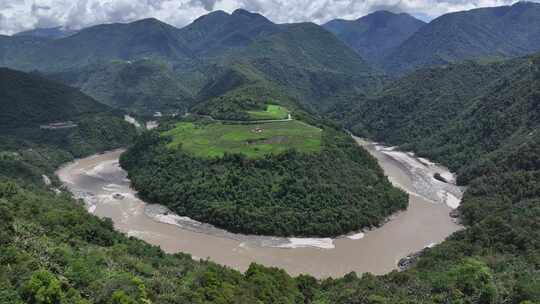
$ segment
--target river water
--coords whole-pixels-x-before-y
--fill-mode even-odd
[[[319,278],[341,276],[352,271],[382,274],[397,268],[397,262],[404,256],[440,242],[454,232],[462,228],[448,214],[459,205],[463,189],[452,184],[454,177],[447,169],[407,153],[356,138],[357,142],[375,156],[391,182],[409,193],[410,203],[407,210],[394,215],[381,227],[368,231],[360,231],[338,238],[284,238],[255,236],[235,234],[171,213],[163,206],[147,204],[136,197],[136,193],[130,186],[126,172],[119,167],[118,160],[123,150],[113,151],[78,160],[59,169],[57,175],[75,197],[83,199],[89,212],[101,217],[111,218],[117,230],[159,246],[166,252],[183,252],[191,254],[195,259],[207,259],[243,271],[253,262],[282,268],[292,275],[307,273]],[[450,183],[444,183],[433,178],[434,173],[440,173]]]

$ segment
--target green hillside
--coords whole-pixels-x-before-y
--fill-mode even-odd
[[[401,79],[374,97],[363,100],[350,111],[344,108],[346,123],[354,132],[393,144],[402,145],[419,153],[447,164],[464,174],[470,167],[477,166],[491,156],[511,151],[513,147],[530,141],[535,138],[539,126],[538,107],[540,58],[538,54],[531,56],[499,63],[481,64],[471,62],[440,68],[421,70]]]
[[[518,2],[511,6],[488,7],[446,14],[435,19],[419,30],[403,43],[387,55],[383,61],[385,70],[391,73],[403,74],[409,71],[422,67],[452,63],[468,59],[499,58],[523,56],[540,50],[540,4],[532,2]]]
[[[265,109],[248,111],[249,116],[253,120],[275,120],[286,119],[288,116],[288,110],[284,107],[277,105],[267,105]]]
[[[291,149],[306,153],[320,151],[322,130],[318,128],[296,120],[281,122],[272,122],[252,124],[239,124],[217,123],[201,124],[186,122],[179,123],[171,130],[162,134],[172,139],[168,146],[173,149],[182,149],[189,153],[201,157],[222,157],[226,154],[240,153],[253,158],[262,157],[268,154],[279,154]]]
[[[97,102],[91,98],[85,95],[78,90],[56,82],[51,81],[39,76],[35,76],[4,68],[0,68],[0,125],[3,129],[10,128],[35,126],[41,124],[45,124],[71,120],[75,119],[82,115],[109,111],[109,108]]]
[[[225,95],[231,91],[255,85],[278,91],[311,110],[316,110],[333,104],[339,100],[377,87],[381,80],[361,58],[333,35],[315,24],[276,25],[260,15],[243,10],[238,10],[233,13],[215,12],[200,18],[184,28],[179,29],[154,19],[147,19],[125,24],[109,24],[90,27],[64,38],[39,40],[29,36],[0,37],[0,65],[28,71],[35,70],[80,88],[87,94],[108,105],[123,109],[146,114],[154,110],[165,111],[184,110],[192,105]],[[22,39],[33,39],[31,44]]]
[[[118,60],[107,63],[88,66],[84,68],[50,75],[54,78],[79,88],[85,93],[97,100],[109,106],[141,114],[152,114],[157,111],[166,112],[184,111],[192,105],[193,99],[191,92],[184,86],[183,82],[167,63],[153,60],[122,61]]]
[[[233,14],[217,12],[196,20],[189,35],[153,19],[127,24],[100,25],[57,40],[25,36],[15,37],[0,36],[0,65],[52,72],[66,81],[74,80],[107,103],[139,112],[186,105],[171,96],[194,96],[192,112],[222,119],[250,120],[250,111],[262,112],[269,103],[289,109],[307,133],[321,127],[320,151],[295,150],[256,156],[237,149],[252,139],[257,123],[242,128],[187,116],[178,126],[173,118],[160,121],[160,128],[136,136],[134,128],[122,120],[122,112],[101,104],[73,88],[33,75],[0,68],[0,303],[109,304],[229,303],[360,304],[540,304],[540,54],[497,62],[493,57],[517,56],[538,48],[538,3],[519,3],[512,6],[475,10],[442,16],[413,35],[387,63],[389,70],[397,74],[426,65],[444,64],[416,71],[381,87],[382,79],[373,75],[359,57],[331,35],[313,24],[273,25],[259,15],[240,10]],[[60,164],[101,151],[132,145],[120,160],[143,200],[162,203],[177,213],[236,232],[290,236],[332,236],[380,224],[392,213],[406,207],[407,196],[391,186],[375,159],[341,131],[343,127],[368,138],[425,156],[459,172],[458,183],[467,186],[457,214],[464,227],[436,246],[422,250],[406,270],[380,275],[350,273],[340,278],[315,279],[307,274],[292,278],[282,270],[253,264],[243,273],[180,253],[174,255],[115,230],[112,221],[91,215],[68,192],[54,193],[61,185],[53,174]],[[215,147],[222,149],[218,155],[194,154]],[[309,113],[321,109],[335,124]],[[197,131],[206,142],[195,142],[194,127],[208,122]],[[482,61],[449,64],[469,57],[484,57]],[[52,186],[45,186],[42,175],[51,176]],[[159,101],[148,98],[163,91]],[[159,85],[171,84],[170,91]]]
[[[325,126],[323,130],[295,120],[284,122],[274,122],[262,124],[230,124],[212,123],[208,124],[184,122],[166,128],[161,136],[153,132],[140,136],[135,145],[122,155],[121,164],[128,172],[131,180],[139,195],[149,201],[166,205],[177,213],[235,232],[255,234],[286,236],[336,236],[365,227],[376,226],[392,213],[407,207],[408,199],[404,193],[392,187],[373,158],[344,133]]]
[[[326,31],[321,27],[310,23],[284,25],[282,31],[271,35],[259,38],[246,48],[225,57],[223,66],[232,67],[247,78],[250,82],[259,82],[282,91],[287,95],[295,99],[303,106],[310,109],[321,109],[334,104],[340,95],[354,96],[356,94],[375,90],[381,82],[381,77],[374,73],[368,65],[355,53],[330,33]],[[320,49],[320,45],[325,45],[324,49]]]
[[[336,35],[341,40],[359,53],[364,59],[373,64],[380,64],[381,60],[390,52],[397,48],[426,23],[415,18],[405,13],[396,14],[388,11],[377,11],[355,20],[334,19],[323,25],[323,27]]]
[[[496,170],[470,182],[459,212],[467,229],[455,234],[442,244],[425,251],[411,269],[382,276],[352,273],[340,278],[319,281],[308,276],[290,277],[281,270],[254,265],[244,274],[207,262],[197,262],[182,254],[167,255],[158,248],[116,232],[111,222],[88,214],[84,208],[66,195],[56,195],[39,187],[22,188],[3,178],[0,184],[0,302],[22,304],[46,296],[58,303],[223,303],[468,303],[534,303],[540,301],[538,263],[540,247],[539,170],[540,149],[537,140],[516,147],[511,153],[505,152],[492,160]]]
[[[58,166],[77,157],[128,145],[135,135],[134,127],[123,121],[122,113],[116,113],[110,108],[85,95],[76,89],[33,75],[7,69],[0,69],[0,176],[19,178],[24,180],[41,181],[41,173],[52,175]]]

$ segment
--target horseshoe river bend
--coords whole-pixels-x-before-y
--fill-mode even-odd
[[[57,174],[66,187],[78,198],[83,200],[88,211],[98,216],[111,218],[117,230],[159,246],[166,252],[183,252],[191,254],[194,259],[207,259],[245,272],[251,262],[282,268],[292,275],[307,273],[319,278],[341,276],[352,271],[382,274],[398,268],[398,261],[407,255],[438,243],[462,227],[450,217],[450,212],[459,205],[463,190],[454,184],[454,175],[446,168],[411,154],[356,138],[354,139],[375,157],[392,183],[409,193],[409,208],[390,217],[385,224],[372,230],[360,231],[336,238],[284,238],[235,234],[172,213],[163,206],[148,204],[137,198],[135,190],[131,188],[126,172],[120,168],[118,160],[123,150],[111,151],[75,161],[60,168]],[[443,182],[432,177],[438,172],[447,182]]]

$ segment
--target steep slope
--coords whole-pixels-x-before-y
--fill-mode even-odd
[[[0,126],[3,128],[24,127],[73,119],[81,115],[86,114],[104,112],[110,109],[75,89],[66,86],[43,78],[4,68],[0,68]]]
[[[220,64],[233,69],[237,75],[243,75],[244,81],[236,86],[256,84],[266,86],[270,90],[277,89],[282,90],[284,94],[295,100],[308,109],[317,110],[323,109],[334,104],[338,99],[340,95],[351,96],[360,92],[365,92],[376,89],[381,82],[381,78],[364,62],[360,56],[341,42],[336,37],[319,26],[311,23],[300,23],[302,24],[282,25],[280,31],[271,35],[260,37],[247,47],[224,57]],[[221,92],[213,96],[218,96],[227,92]]]
[[[185,46],[178,34],[178,29],[155,19],[145,19],[126,24],[113,24],[99,25],[84,29],[73,35],[65,38],[51,41],[34,51],[32,58],[27,58],[32,68],[47,72],[55,72],[112,60],[131,60],[147,58],[180,61],[190,59],[190,52]]]
[[[28,36],[8,36],[0,35],[0,66],[3,67],[24,66],[28,66],[28,62],[35,51],[48,43],[51,39]]]
[[[247,86],[267,87],[269,91],[283,90],[288,100],[296,100],[304,106],[315,110],[337,102],[338,95],[343,99],[378,85],[380,81],[378,76],[372,77],[372,71],[360,56],[320,26],[313,24],[276,25],[260,15],[243,10],[237,10],[231,14],[216,12],[200,18],[181,30],[151,18],[127,24],[109,24],[90,27],[66,38],[33,42],[34,37],[8,37],[0,41],[0,56],[5,66],[27,70],[37,70],[82,88],[85,92],[106,104],[143,113],[156,110],[184,109],[192,104],[190,97],[194,96],[195,102],[201,102]],[[126,67],[119,70],[119,60],[127,64],[143,61],[160,62],[148,71],[148,65],[141,69]],[[32,39],[32,44],[20,42],[22,38]],[[125,79],[126,73],[133,73],[133,79]],[[127,84],[132,87],[126,92]]]
[[[356,20],[346,20],[338,19],[332,20],[322,26],[336,35],[341,40],[354,49],[366,60],[371,63],[377,63],[385,56],[395,48],[399,46],[426,23],[404,13],[397,14],[386,11],[377,11]]]
[[[444,162],[462,173],[488,160],[491,156],[509,152],[515,147],[534,140],[540,125],[539,106],[540,88],[540,53],[529,57],[515,59],[503,62],[480,65],[472,62],[438,68],[417,71],[391,85],[377,96],[361,101],[352,112],[346,114],[347,124],[355,132],[394,144],[403,145],[436,160]]]
[[[65,29],[59,26],[60,27],[44,28],[38,28],[30,30],[19,32],[13,36],[26,36],[42,38],[58,39],[67,37],[73,35],[78,31],[73,30]]]
[[[260,14],[252,13],[241,9],[237,9],[232,14],[228,14],[222,11],[217,11],[199,18],[189,25],[181,29],[180,33],[182,37],[192,51],[200,55],[209,55],[227,51],[226,49],[244,47],[248,45],[259,36],[267,35],[278,31],[279,27]]]
[[[62,154],[69,153],[70,157],[86,155],[105,149],[111,149],[127,145],[135,134],[134,128],[123,120],[121,113],[114,113],[112,109],[100,103],[85,95],[76,89],[36,76],[12,70],[0,68],[0,145],[3,151],[18,151],[22,149],[30,149],[30,154]]]
[[[427,25],[423,27],[384,59],[384,65],[387,70],[396,73],[402,73],[419,67],[444,64],[467,59],[490,57],[513,57],[527,54],[540,50],[540,4],[529,2],[520,2],[510,6],[506,6],[478,9],[448,14],[435,19]]]
[[[90,65],[80,69],[55,74],[51,76],[66,83],[79,88],[85,93],[99,101],[112,107],[122,109],[140,114],[151,114],[158,111],[163,112],[173,112],[187,109],[194,102],[189,90],[182,85],[182,81],[166,63],[154,60],[147,60],[125,61],[116,60],[105,64]]]

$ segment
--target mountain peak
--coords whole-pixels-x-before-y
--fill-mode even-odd
[[[252,19],[253,20],[257,19],[264,20],[270,22],[267,18],[260,14],[251,12],[244,9],[237,9],[230,15],[234,17],[238,17],[240,16],[246,18]]]
[[[363,58],[373,63],[379,60],[387,53],[401,44],[419,29],[425,25],[425,23],[405,13],[394,13],[389,11],[382,10],[373,12],[354,21],[338,20],[332,20],[324,25],[325,28],[336,35],[341,40],[358,52]]]
[[[151,18],[146,18],[134,21],[128,24],[135,25],[164,25],[171,26],[153,17],[149,17]]]
[[[41,38],[46,38],[57,39],[66,37],[76,33],[76,31],[63,28],[62,26],[55,26],[57,27],[43,28],[37,28],[20,32],[13,35],[14,36],[25,36]]]
[[[385,21],[389,20],[393,18],[399,19],[400,18],[405,18],[416,21],[417,22],[423,23],[424,22],[419,20],[407,13],[402,12],[400,13],[395,13],[390,11],[384,10],[379,10],[359,18],[355,21],[370,20]]]
[[[357,19],[358,20],[369,17],[383,17],[388,18],[393,17],[399,15],[390,11],[384,10],[379,10],[370,13],[364,16]]]
[[[252,16],[261,15],[259,14],[250,12],[250,11],[243,9],[240,8],[233,11],[232,15],[241,15]]]
[[[209,20],[222,20],[229,17],[231,15],[221,10],[216,10],[218,11],[213,11],[205,15],[203,15],[194,20],[193,23],[198,23]]]

